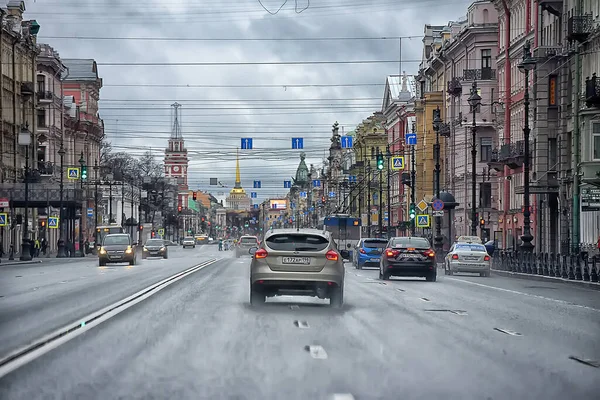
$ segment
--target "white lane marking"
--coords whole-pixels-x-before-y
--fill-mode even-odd
[[[515,331],[508,330],[506,329],[494,328],[494,330],[495,330],[502,333],[513,336],[522,336],[522,334]]]
[[[0,360],[0,378],[22,366],[25,365],[50,351],[80,335],[95,326],[100,324],[131,307],[141,302],[174,283],[186,277],[215,263],[221,258],[209,260],[177,273],[145,288],[130,296],[89,315],[63,327],[34,341],[28,345],[15,350]]]
[[[308,329],[309,327],[308,323],[305,321],[301,320],[297,320],[293,323],[299,328],[304,329]]]
[[[427,302],[431,301],[427,298],[423,297],[419,299],[426,302]]]
[[[400,288],[395,289],[400,292],[405,292],[405,290]]]
[[[300,308],[299,307],[298,305],[290,305],[290,309],[292,310],[296,310]]]
[[[322,346],[318,345],[311,345],[305,347],[305,351],[306,349],[310,354],[313,359],[326,359],[328,358],[327,354],[325,350]]]
[[[484,284],[479,283],[461,279],[453,278],[446,277],[446,279],[457,281],[482,287],[493,289],[504,292],[508,293],[517,294],[530,297],[551,301],[562,304],[599,312],[600,310],[595,308],[570,302],[564,300],[556,299],[538,295],[522,292],[514,290],[501,288]]]
[[[352,394],[348,393],[342,393],[344,394],[339,393],[341,394],[334,394],[329,398],[332,400],[355,400],[355,398]]]

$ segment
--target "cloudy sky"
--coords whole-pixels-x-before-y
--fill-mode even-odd
[[[303,137],[308,164],[320,165],[330,143],[331,125],[337,120],[344,131],[351,131],[360,121],[381,108],[386,75],[399,74],[400,68],[410,74],[416,73],[421,56],[421,40],[424,24],[445,24],[464,15],[471,1],[459,0],[310,0],[207,0],[28,0],[25,19],[37,19],[41,26],[39,41],[51,44],[65,58],[94,58],[105,86],[101,91],[100,113],[105,122],[107,137],[115,150],[138,154],[150,150],[161,158],[171,130],[171,103],[182,103],[182,127],[190,158],[190,188],[226,192],[209,186],[209,178],[214,177],[229,187],[233,185],[235,173],[235,154],[242,138],[253,138],[254,150],[240,150],[243,186],[250,190],[253,180],[262,180],[262,189],[257,190],[259,200],[285,193],[282,183],[293,175],[298,164],[300,150],[291,150],[291,137]],[[205,65],[212,63],[235,63],[231,65]],[[402,43],[402,66],[398,63]]]

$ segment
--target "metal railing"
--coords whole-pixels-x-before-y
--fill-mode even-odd
[[[492,258],[492,264],[494,269],[504,271],[547,276],[579,281],[598,282],[598,277],[600,273],[600,255],[589,256],[588,252],[583,252],[576,255],[572,255],[548,253],[534,253],[520,252],[512,250],[499,250]]]

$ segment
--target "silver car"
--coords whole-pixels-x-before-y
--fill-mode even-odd
[[[476,243],[454,243],[445,259],[445,275],[452,275],[456,272],[465,272],[478,273],[482,276],[486,277],[490,276],[491,263],[491,259],[484,245]]]
[[[235,249],[235,253],[236,259],[244,255],[247,256],[249,255],[249,249],[254,247],[258,247],[259,243],[258,238],[255,236],[246,235],[241,237],[238,244]]]
[[[345,272],[342,253],[347,257],[346,250],[338,251],[334,242],[329,233],[324,231],[307,229],[301,230],[270,230],[258,248],[252,248],[249,252],[254,255],[251,262],[250,283],[250,301],[253,305],[265,303],[266,297],[285,295],[315,296],[322,299],[329,298],[331,307],[341,307],[343,303],[344,283]]]
[[[194,237],[184,237],[183,242],[182,240],[182,245],[184,249],[188,247],[190,247],[195,248],[196,244],[196,241]]]

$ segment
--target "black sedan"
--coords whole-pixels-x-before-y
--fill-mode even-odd
[[[142,258],[145,259],[148,257],[160,257],[166,259],[168,258],[168,254],[167,245],[164,240],[160,239],[149,239],[146,243],[143,248]]]
[[[427,281],[436,281],[437,273],[436,269],[435,254],[430,243],[426,238],[420,237],[395,237],[390,239],[384,252],[381,259],[379,277],[383,280],[387,280],[392,276],[417,277],[425,277]]]

